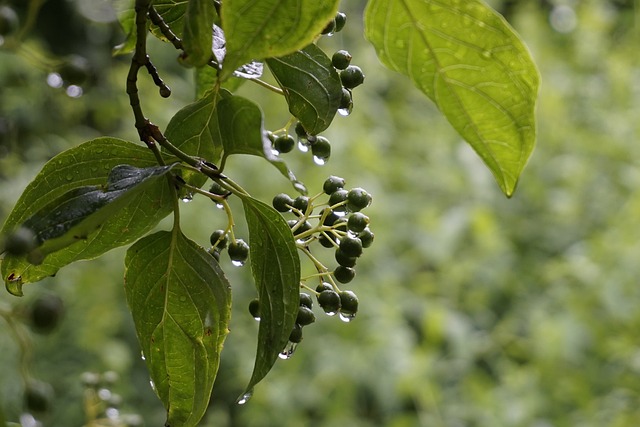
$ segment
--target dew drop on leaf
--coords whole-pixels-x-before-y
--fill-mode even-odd
[[[341,313],[339,314],[340,320],[341,320],[346,323],[348,323],[355,319],[356,314],[355,313],[351,314],[345,314]]]
[[[285,347],[279,354],[279,358],[285,360],[286,360],[290,359],[293,355],[296,349],[298,344],[289,341]]]
[[[308,152],[310,147],[309,147],[308,143],[304,142],[302,141],[304,140],[299,140],[298,143],[298,148],[301,152],[305,153]]]
[[[237,404],[242,405],[246,404],[251,398],[253,394],[253,390],[250,390],[248,391],[238,398],[237,403]]]
[[[313,160],[316,165],[322,166],[326,163],[328,159],[327,157],[313,156]]]
[[[237,267],[241,267],[244,266],[245,262],[244,261],[240,261],[234,260],[233,259],[232,264]]]

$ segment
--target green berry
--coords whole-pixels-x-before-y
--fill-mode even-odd
[[[349,257],[359,257],[362,253],[363,249],[361,240],[357,237],[353,237],[349,235],[345,235],[340,239],[339,248],[342,253]]]
[[[331,175],[327,178],[323,184],[323,190],[325,194],[330,195],[336,191],[344,188],[345,182],[343,178],[336,176]]]
[[[310,308],[304,306],[300,306],[297,314],[296,323],[302,326],[306,326],[310,324],[315,322],[315,316],[313,312]]]
[[[347,16],[346,14],[342,12],[338,12],[335,17],[334,19],[335,23],[335,32],[338,32],[342,30],[346,24]]]
[[[361,69],[358,66],[350,65],[348,67],[340,72],[340,78],[343,86],[348,89],[352,89],[360,85],[364,82],[365,77]]]
[[[225,230],[216,230],[211,234],[210,238],[210,242],[212,246],[216,246],[214,247],[219,250],[223,249],[227,246],[228,240],[227,235]]]
[[[293,201],[292,206],[297,209],[303,214],[306,212],[309,206],[309,198],[305,196],[298,196]]]
[[[258,299],[256,298],[251,301],[248,306],[249,312],[253,318],[259,320],[260,318],[260,304]]]
[[[345,88],[342,88],[342,94],[339,106],[339,110],[344,110],[347,112],[345,113],[349,113],[353,110],[353,105],[352,94],[350,90]],[[343,115],[349,115],[344,113],[343,113]]]
[[[295,324],[293,329],[289,337],[289,341],[296,344],[300,343],[302,340],[302,325],[298,324]]]
[[[353,212],[359,211],[365,208],[371,204],[372,198],[367,191],[361,188],[356,188],[349,190],[347,198],[348,198],[348,209]]]
[[[211,247],[208,251],[209,254],[217,261],[221,260],[220,259],[220,250],[216,247]]]
[[[340,310],[343,315],[353,317],[357,313],[358,309],[358,299],[356,295],[351,291],[342,291],[339,295],[341,306]]]
[[[34,380],[30,380],[25,389],[25,404],[28,411],[40,414],[47,412],[51,409],[53,398],[53,389],[50,384],[43,382]]]
[[[332,238],[328,237],[327,236],[327,235],[323,233],[322,235],[321,233],[318,239],[321,245],[326,248],[331,248],[335,247],[334,242],[335,242]]]
[[[210,193],[220,196],[226,196],[230,193],[218,183],[214,181],[211,186],[209,190]]]
[[[58,325],[64,313],[64,304],[61,298],[55,295],[43,295],[36,299],[32,304],[29,312],[30,326],[35,332],[45,334],[52,332]]]
[[[297,122],[295,126],[295,131],[296,135],[300,138],[307,138],[308,134],[301,122]]]
[[[294,203],[294,200],[288,195],[284,193],[280,193],[275,196],[272,201],[273,207],[279,212],[283,212],[283,213],[291,211],[291,207]]]
[[[306,293],[300,293],[300,306],[303,306],[312,309],[313,304],[312,299],[310,295]]]
[[[348,191],[344,190],[345,189],[341,189],[334,192],[330,195],[328,204],[333,210],[337,211],[342,212],[346,211],[346,205],[335,206],[348,200]]]
[[[347,225],[348,229],[353,232],[356,233],[362,232],[368,225],[370,221],[368,216],[365,215],[360,212],[356,212],[352,214],[348,217]]]
[[[331,153],[331,145],[328,139],[319,135],[311,146],[311,150],[314,157],[323,161],[326,161],[330,157]]]
[[[339,311],[341,307],[341,299],[339,294],[333,290],[323,290],[318,296],[318,303],[323,310],[328,314],[332,315]]]
[[[322,282],[317,286],[315,290],[319,294],[326,290],[333,290],[333,288],[330,283],[326,282]]]
[[[356,273],[354,269],[349,267],[345,267],[340,264],[333,272],[335,279],[339,282],[345,284],[351,282],[354,278]]]
[[[4,249],[9,255],[20,256],[25,255],[37,247],[35,233],[30,229],[25,227],[21,227],[7,236],[4,242]]]
[[[351,257],[347,255],[339,249],[337,249],[335,253],[335,258],[339,265],[346,267],[354,267],[356,264],[357,258],[355,257]]]
[[[334,33],[335,32],[336,24],[335,19],[332,19],[332,20],[328,22],[324,29],[322,30],[321,34],[324,35],[330,35]]]
[[[335,211],[330,211],[330,213],[326,215],[325,219],[323,221],[323,225],[328,226],[332,226],[338,219],[342,218],[342,217],[334,212]]]
[[[352,56],[348,51],[344,50],[339,50],[333,54],[332,59],[331,58],[333,67],[339,70],[343,70],[347,68],[350,64]]]
[[[274,142],[274,149],[280,153],[288,153],[292,151],[295,146],[296,140],[289,134],[277,137]]]
[[[368,227],[359,233],[358,232],[358,237],[361,240],[363,248],[367,248],[370,247],[374,240],[375,235],[374,234]]]
[[[245,241],[241,239],[237,239],[229,244],[228,251],[229,256],[232,261],[239,264],[244,264],[248,258],[249,254],[249,245]]]
[[[18,16],[15,11],[11,8],[3,5],[4,6],[0,6],[0,36],[5,36],[9,35],[17,30],[19,26],[19,20]]]

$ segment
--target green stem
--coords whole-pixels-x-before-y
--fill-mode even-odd
[[[254,82],[263,87],[267,89],[280,95],[284,95],[284,93],[282,89],[272,85],[266,82],[259,79],[246,79],[253,82]]]

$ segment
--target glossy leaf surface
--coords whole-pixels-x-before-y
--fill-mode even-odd
[[[3,234],[10,233],[52,201],[75,189],[87,186],[104,185],[111,170],[117,165],[126,164],[142,167],[153,167],[157,162],[151,151],[144,147],[125,141],[113,138],[98,138],[63,152],[46,163],[41,171],[26,188],[8,217],[2,229]],[[69,246],[46,257],[43,263],[39,265],[30,264],[25,257],[6,256],[1,265],[2,277],[15,293],[20,293],[22,284],[35,282],[54,274],[64,266],[78,260],[95,258],[113,248],[131,243],[149,231],[163,218],[171,212],[173,204],[171,191],[166,182],[159,182],[141,192],[113,215],[95,232]]]
[[[171,232],[164,231],[142,238],[127,251],[126,262],[125,288],[127,301],[131,310],[144,357],[156,392],[167,410],[167,425],[183,427],[197,426],[208,406],[214,381],[218,370],[223,343],[228,333],[231,299],[229,284],[216,260],[202,248],[188,239],[178,229]]]
[[[381,61],[391,69],[407,75],[417,87],[435,103],[453,126],[475,150],[492,172],[503,192],[509,197],[513,194],[520,175],[534,147],[536,135],[535,108],[539,82],[538,72],[529,52],[515,32],[501,16],[480,0],[370,0],[365,13],[365,34],[374,46]]]
[[[338,74],[326,54],[314,44],[310,44],[303,49],[282,57],[266,59],[267,64],[284,92],[291,113],[299,119],[309,134],[315,135],[328,128],[339,107],[342,94],[342,85]]]
[[[300,262],[294,238],[290,228],[281,215],[270,206],[258,200],[248,197],[243,197],[244,210],[249,230],[250,257],[252,272],[258,292],[260,304],[260,322],[256,358],[253,373],[246,390],[248,392],[268,374],[287,342],[294,325],[299,305],[300,279]]]
[[[335,0],[318,1],[296,0],[225,0],[221,7],[222,24],[227,40],[227,52],[221,75],[222,80],[229,78],[237,68],[253,60],[261,60],[265,58],[285,55],[300,49],[311,43],[336,14],[339,2]]]

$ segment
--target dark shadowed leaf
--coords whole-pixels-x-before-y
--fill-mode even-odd
[[[189,66],[202,66],[208,63],[212,56],[212,47],[214,14],[216,14],[213,1],[209,0],[189,0],[185,16],[182,42],[185,55],[183,59]]]
[[[50,160],[27,187],[9,215],[2,229],[3,234],[10,233],[52,201],[57,199],[66,193],[82,187],[104,185],[111,170],[118,165],[127,164],[139,167],[150,167],[157,164],[155,157],[147,148],[125,141],[112,138],[100,138],[85,143],[64,152]],[[39,265],[30,264],[25,257],[6,256],[1,265],[2,277],[16,293],[20,293],[22,284],[35,282],[54,274],[64,266],[78,260],[94,258],[113,248],[131,243],[149,231],[163,218],[171,212],[173,204],[171,188],[161,179],[157,184],[143,190],[104,222],[100,229],[89,235],[86,239],[77,241],[64,249],[51,254]]]
[[[163,231],[143,238],[127,250],[125,284],[126,298],[132,313],[142,351],[156,392],[167,410],[167,425],[185,427],[197,426],[207,408],[218,369],[223,343],[228,333],[231,299],[229,284],[216,260],[202,248],[184,236],[177,228],[170,232]]]

